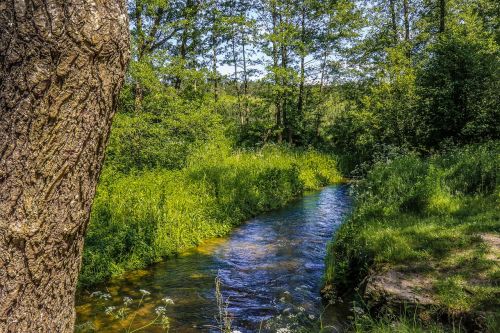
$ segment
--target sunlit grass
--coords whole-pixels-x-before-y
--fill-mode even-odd
[[[342,180],[334,158],[314,151],[299,151],[273,146],[254,151],[231,152],[227,147],[214,144],[202,148],[189,157],[187,167],[181,170],[166,170],[160,169],[124,175],[112,173],[112,170],[105,170],[93,207],[90,225],[86,240],[80,284],[86,285],[101,281],[112,275],[119,275],[126,270],[139,268],[196,245],[205,239],[225,235],[236,225],[256,214],[281,207],[298,197],[306,190],[313,190]]]
[[[355,287],[371,272],[382,272],[389,269],[407,271],[424,276],[433,283],[430,287],[434,298],[441,311],[456,316],[474,312],[498,313],[500,289],[498,282],[498,249],[486,241],[482,236],[500,237],[500,206],[499,185],[500,147],[497,142],[478,146],[466,147],[426,159],[411,155],[399,157],[391,161],[377,164],[356,190],[357,208],[350,218],[339,230],[328,251],[325,280],[339,291]],[[385,323],[373,322],[373,331],[384,332]],[[395,321],[399,331],[407,331],[407,324]]]

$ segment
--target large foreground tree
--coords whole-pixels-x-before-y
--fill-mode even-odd
[[[80,265],[83,241],[118,94],[121,87],[128,59],[129,45],[127,13],[124,0],[0,0],[0,332],[73,332],[75,315],[74,297]]]

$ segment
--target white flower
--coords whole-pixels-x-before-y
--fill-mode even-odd
[[[171,298],[165,297],[161,300],[167,305],[174,305],[174,301]]]
[[[148,291],[144,289],[140,289],[139,292],[144,296],[145,296],[152,294]]]
[[[284,303],[286,301],[285,297],[281,297],[280,300],[280,302]]]
[[[167,310],[166,309],[164,306],[159,306],[155,308],[155,313],[159,316],[165,314]]]
[[[234,330],[230,333],[242,333],[242,332],[238,330]]]
[[[310,320],[314,320],[315,319],[315,315],[313,314],[309,314],[308,316]]]
[[[123,302],[125,306],[126,304],[126,306],[133,302],[132,298],[128,297],[123,297]]]
[[[275,332],[278,333],[291,333],[290,329],[288,328],[280,328]]]
[[[298,310],[301,312],[305,312],[305,308],[301,306],[297,308],[299,309]]]
[[[107,300],[111,299],[111,295],[108,293],[100,293],[99,296],[99,298]]]
[[[114,306],[110,306],[106,308],[105,311],[106,315],[109,315],[115,311],[116,307]]]

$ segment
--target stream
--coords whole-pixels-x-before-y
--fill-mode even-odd
[[[329,186],[320,191],[311,193],[279,210],[264,214],[250,220],[238,227],[227,237],[204,242],[198,247],[143,270],[128,272],[122,277],[113,279],[105,285],[95,287],[95,292],[81,292],[77,297],[77,332],[132,332],[136,329],[149,324],[157,317],[158,306],[165,306],[164,315],[168,317],[170,332],[219,332],[218,310],[215,293],[216,277],[220,280],[220,290],[232,322],[231,330],[243,332],[280,332],[295,331],[301,326],[304,332],[314,331],[324,310],[321,300],[320,291],[327,243],[350,209],[351,203],[346,186]],[[336,331],[345,319],[346,311],[340,307],[329,307],[322,325],[333,325],[331,331]],[[160,316],[155,324],[146,327],[139,332],[166,332],[159,324]],[[124,301],[129,309],[120,314],[120,308],[124,308]],[[172,300],[174,304],[165,304],[165,297]]]

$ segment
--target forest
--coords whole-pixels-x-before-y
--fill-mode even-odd
[[[500,332],[500,2],[492,0],[148,0],[109,1],[114,5],[72,0],[65,6],[49,0],[1,4],[0,27],[0,114],[0,188],[0,251],[8,254],[0,264],[0,318],[0,332],[321,332]]]

